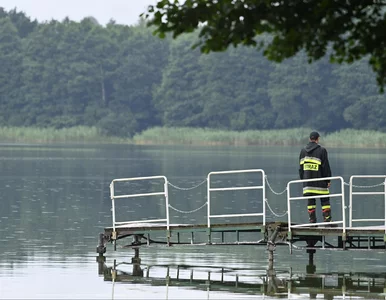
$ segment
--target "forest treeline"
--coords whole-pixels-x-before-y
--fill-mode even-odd
[[[385,115],[386,109],[386,95],[379,93],[375,77],[366,59],[347,65],[330,64],[327,57],[308,65],[306,54],[302,54],[278,64],[268,61],[256,48],[248,47],[233,48],[221,53],[203,54],[197,49],[191,49],[198,33],[184,35],[177,39],[155,37],[143,20],[134,26],[119,25],[113,21],[102,27],[92,16],[77,22],[67,19],[41,23],[16,10],[6,11],[0,7],[0,126],[55,128],[66,128],[78,126],[97,127],[103,134],[128,137],[153,127],[191,127],[238,131],[253,130],[298,128],[302,127],[313,128],[326,132],[331,132],[347,128],[386,131]]]

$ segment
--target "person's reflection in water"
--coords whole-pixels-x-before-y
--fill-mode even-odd
[[[317,297],[317,293],[312,292],[313,290],[322,289],[323,285],[323,281],[322,283],[323,278],[316,276],[307,276],[307,286],[309,286],[310,290],[310,291],[309,295],[310,299],[316,299]],[[315,274],[316,268],[316,267],[311,261],[306,267],[306,271],[307,275],[311,275]],[[323,291],[324,297],[324,299],[329,299],[329,300],[334,298],[334,296]]]
[[[315,287],[315,289],[320,286],[320,278],[319,278],[312,276],[307,276],[307,278],[308,284],[310,288],[310,299],[316,299],[317,297],[317,293],[313,293],[311,292]],[[314,274],[315,274],[316,268],[317,267],[313,264],[311,263],[306,266],[306,271],[307,275]]]

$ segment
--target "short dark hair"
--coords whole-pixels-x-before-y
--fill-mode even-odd
[[[318,132],[314,131],[310,133],[310,140],[317,140],[320,136]]]

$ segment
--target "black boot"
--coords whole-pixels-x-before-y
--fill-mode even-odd
[[[324,220],[324,222],[330,222],[332,221],[331,216],[331,209],[327,208],[329,209],[324,209],[322,212]]]
[[[309,219],[309,223],[315,223],[317,222],[316,213],[315,209],[310,209],[309,211],[308,209]]]
[[[331,213],[331,209],[326,209],[322,211],[324,220],[324,222],[332,222]],[[330,224],[324,226],[326,227],[338,227],[338,224],[334,223],[336,224]]]

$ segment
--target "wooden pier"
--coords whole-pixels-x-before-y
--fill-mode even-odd
[[[316,250],[386,250],[386,175],[357,175],[350,178],[349,202],[345,198],[343,178],[338,176],[323,179],[339,182],[340,192],[328,195],[331,198],[336,198],[340,203],[342,211],[342,219],[329,223],[299,224],[292,222],[291,205],[295,201],[304,201],[308,198],[301,195],[294,195],[293,187],[306,181],[316,181],[315,179],[307,180],[296,180],[288,182],[286,190],[287,194],[287,206],[288,222],[266,222],[266,212],[268,200],[266,199],[267,179],[264,171],[259,169],[213,172],[209,173],[206,180],[207,186],[207,222],[203,224],[171,224],[169,214],[169,210],[173,207],[170,203],[168,189],[169,182],[165,176],[142,177],[114,179],[110,186],[110,192],[112,203],[112,226],[106,227],[99,237],[97,252],[102,256],[106,251],[106,244],[112,242],[115,250],[117,241],[131,247],[148,246],[154,244],[165,244],[169,246],[186,245],[259,245],[266,246],[273,264],[273,251],[277,245],[284,245],[289,247],[292,252],[292,247],[305,249],[311,257]],[[165,199],[165,218],[157,219],[120,221],[116,220],[115,209],[115,200],[125,198],[135,198],[155,196]],[[261,205],[256,211],[248,210],[249,213],[220,215],[212,211],[211,206],[212,194],[221,191],[234,191],[237,190],[253,190],[257,192]],[[355,219],[353,211],[353,198],[359,196],[363,198],[367,196],[375,197],[380,196],[384,198],[384,218],[377,218]],[[127,183],[158,180],[162,181],[163,190],[147,193],[117,194],[115,185],[121,183]],[[242,186],[215,187],[212,182],[212,177],[216,176],[246,174],[253,174],[257,178],[255,183]],[[370,185],[369,188],[379,187],[376,191],[363,191],[364,186],[357,186],[353,183],[359,178],[379,180],[377,184]],[[246,217],[256,219],[256,222],[229,222],[235,217],[241,218]],[[226,223],[212,222],[215,218],[228,221]],[[127,238],[131,238],[130,242],[126,242]],[[318,196],[322,198],[328,196]]]
[[[137,246],[156,244],[179,245],[268,245],[270,242],[276,245],[286,245],[290,247],[295,246],[298,248],[311,249],[358,250],[373,250],[386,249],[385,231],[384,227],[380,226],[351,228],[346,228],[345,234],[342,227],[305,227],[293,229],[289,235],[288,228],[288,223],[278,222],[273,222],[264,224],[260,223],[214,224],[209,230],[206,224],[195,225],[191,224],[171,224],[167,230],[166,225],[150,223],[133,223],[126,225],[122,225],[115,227],[115,239],[113,239],[114,232],[112,227],[107,227],[101,237],[101,243],[111,242],[115,242],[132,236],[132,242],[126,246]],[[253,240],[243,239],[243,233],[258,233],[260,238]],[[208,236],[208,241],[196,241],[195,236],[199,233],[203,233]],[[230,240],[225,238],[225,233],[233,233]],[[216,233],[220,235],[214,242],[211,238]],[[314,245],[310,246],[311,241]]]

